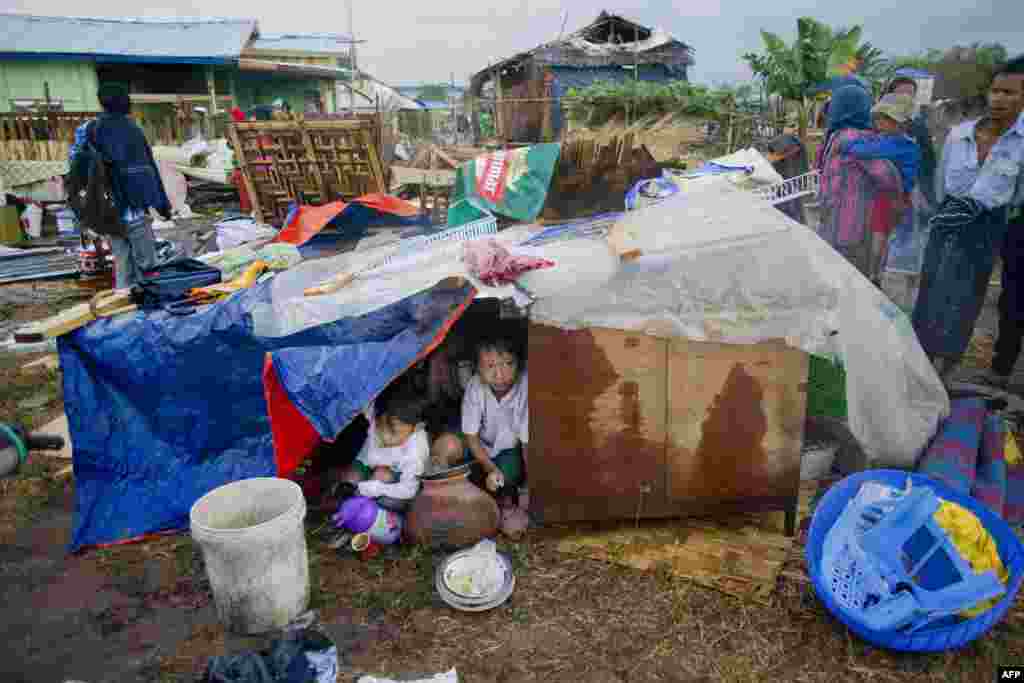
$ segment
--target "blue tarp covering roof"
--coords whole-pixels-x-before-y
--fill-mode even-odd
[[[105,58],[109,61],[228,63],[237,59],[257,28],[256,19],[129,19],[74,17],[49,17],[20,14],[0,14],[0,52],[5,58],[55,56],[67,58]]]
[[[227,300],[182,317],[163,312],[139,313],[100,320],[58,339],[66,409],[75,453],[76,505],[71,550],[135,538],[150,533],[188,528],[191,504],[213,488],[242,478],[281,475],[275,455],[262,376],[267,353],[290,402],[323,438],[333,439],[373,398],[447,330],[476,292],[468,282],[441,284],[366,315],[329,322],[286,337],[260,338],[253,334],[251,310],[270,301],[273,280],[238,293]]]

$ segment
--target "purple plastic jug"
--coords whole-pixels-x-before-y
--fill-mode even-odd
[[[389,545],[394,543],[400,538],[403,525],[403,520],[400,514],[380,508],[373,499],[361,496],[355,496],[344,501],[333,519],[337,525],[357,534],[367,532],[375,542],[384,545]]]
[[[361,496],[354,496],[343,501],[337,513],[333,518],[336,524],[356,534],[366,532],[374,523],[379,508],[373,499]]]

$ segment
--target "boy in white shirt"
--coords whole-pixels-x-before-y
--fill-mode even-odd
[[[526,480],[526,450],[529,439],[528,389],[527,374],[521,367],[521,356],[517,348],[507,339],[495,338],[482,342],[478,348],[477,371],[467,385],[462,404],[462,430],[468,451],[474,462],[474,473],[471,478],[497,496],[500,503],[507,503],[516,496],[517,490]]]
[[[366,440],[359,454],[343,475],[343,480],[355,484],[354,489],[348,486],[346,493],[376,498],[383,507],[395,508],[415,497],[419,490],[420,482],[419,477],[424,473],[430,454],[429,440],[422,421],[425,404],[424,400],[408,391],[386,392],[364,412],[370,424]]]

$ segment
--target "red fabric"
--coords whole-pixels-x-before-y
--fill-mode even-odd
[[[278,379],[269,354],[264,363],[263,382],[274,448],[274,453],[278,477],[287,477],[292,474],[301,462],[309,457],[321,440],[314,427],[291,402]]]
[[[311,455],[322,440],[319,434],[308,420],[292,403],[280,382],[268,353],[265,362],[263,376],[264,389],[271,429],[278,477],[288,477],[293,474],[299,464]],[[452,312],[433,340],[423,349],[403,372],[414,366],[435,350],[444,340],[457,320],[461,318],[478,293],[472,288],[467,297],[457,309]]]
[[[342,201],[338,201],[320,206],[300,206],[290,221],[278,234],[274,241],[301,246],[321,231],[335,218],[343,212],[348,204]],[[368,194],[354,199],[351,203],[357,203],[376,210],[405,218],[418,216],[419,210],[415,206],[399,198],[383,194]]]
[[[240,211],[247,213],[252,210],[252,204],[240,169],[235,169],[232,173],[232,182],[239,192],[240,206]]]
[[[889,235],[903,219],[909,205],[903,194],[885,193],[879,194],[872,210],[869,228],[873,234]]]
[[[245,122],[245,116],[239,107],[236,106],[231,109],[230,113],[233,121],[238,122]]]
[[[554,262],[544,259],[521,255],[513,254],[494,239],[474,241],[466,243],[464,260],[468,269],[486,285],[493,286],[512,283],[523,273],[530,271],[555,266]]]

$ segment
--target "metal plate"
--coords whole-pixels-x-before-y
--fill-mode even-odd
[[[505,568],[505,581],[496,593],[479,597],[460,594],[448,587],[445,577],[446,572],[452,564],[469,555],[470,550],[464,550],[449,556],[438,568],[435,574],[435,585],[441,598],[449,605],[461,611],[478,612],[490,610],[504,603],[513,593],[515,585],[515,579],[510,559],[503,553],[496,553]]]

